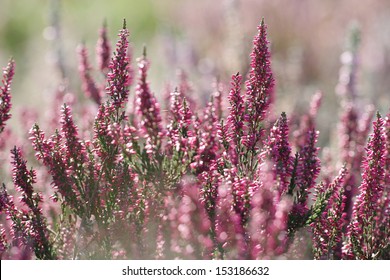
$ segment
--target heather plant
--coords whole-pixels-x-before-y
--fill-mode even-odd
[[[132,67],[132,51],[129,45],[129,32],[124,21],[112,56],[106,25],[100,30],[96,51],[97,72],[89,60],[88,50],[84,44],[78,48],[81,85],[87,104],[78,101],[65,84],[59,88],[53,102],[54,110],[43,125],[35,123],[29,133],[29,145],[23,145],[23,149],[34,150],[35,158],[28,159],[37,167],[29,170],[21,148],[15,147],[11,150],[12,182],[4,182],[0,192],[1,227],[0,250],[2,259],[275,259],[298,258],[333,259],[389,259],[390,252],[389,241],[390,121],[378,115],[368,142],[372,114],[371,110],[359,121],[356,102],[354,62],[343,70],[349,78],[347,83],[341,79],[338,87],[342,92],[342,112],[340,124],[340,161],[343,167],[331,166],[333,160],[320,160],[316,120],[323,93],[314,94],[308,111],[294,121],[299,125],[292,131],[291,118],[285,113],[277,114],[273,111],[275,80],[272,72],[267,27],[263,19],[254,38],[249,72],[246,78],[239,73],[232,75],[230,85],[218,79],[205,105],[195,97],[187,75],[181,71],[178,86],[166,96],[166,114],[161,110],[158,99],[151,89],[148,79],[150,63],[145,49],[137,62],[138,76]],[[11,86],[15,63],[11,60],[3,73],[3,85],[0,89],[0,151],[4,162],[5,144],[10,138],[6,125],[11,107]],[[95,71],[104,76],[104,81],[95,77]],[[22,194],[18,202],[15,198],[16,192]],[[53,131],[49,135],[41,127]],[[338,176],[332,171],[340,169]]]

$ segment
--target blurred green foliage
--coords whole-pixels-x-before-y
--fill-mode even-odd
[[[78,60],[76,52],[77,45],[83,42],[89,47],[92,64],[94,60],[94,51],[99,29],[105,20],[108,25],[109,38],[115,43],[117,32],[122,26],[123,19],[126,18],[131,34],[131,42],[141,50],[143,43],[148,44],[155,34],[158,21],[152,0],[121,0],[117,1],[93,0],[0,0],[0,63],[1,67],[5,66],[9,58],[13,57],[16,62],[16,73],[13,85],[13,112],[18,105],[35,104],[41,99],[47,97],[45,91],[52,91],[60,81],[60,75],[57,75],[56,66],[53,60],[56,44],[60,45],[61,49],[69,75],[68,80],[73,86],[73,90],[78,90],[74,86],[79,84],[77,66]],[[49,26],[53,26],[57,21],[60,33],[56,43],[48,40],[45,34]]]
[[[121,0],[117,1],[95,0],[30,0],[0,0],[0,47],[2,56],[11,54],[16,57],[22,54],[25,50],[30,40],[42,40],[42,32],[45,27],[51,24],[51,18],[53,13],[57,12],[60,16],[61,29],[67,34],[71,32],[73,39],[95,40],[98,27],[101,26],[102,22],[106,19],[113,33],[121,27],[123,17],[126,18],[134,37],[144,40],[154,36],[157,24],[157,18],[151,0]],[[54,7],[59,7],[59,11],[53,11]],[[4,60],[4,56],[0,59]]]

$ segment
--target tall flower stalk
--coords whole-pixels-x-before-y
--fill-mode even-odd
[[[107,94],[109,95],[114,106],[121,109],[128,100],[129,88],[132,82],[132,77],[130,73],[130,69],[128,53],[128,47],[129,43],[128,40],[129,32],[126,28],[126,22],[124,19],[123,28],[118,35],[119,39],[116,45],[116,50],[112,59],[108,67],[110,72],[107,75],[107,82],[108,84],[106,88]]]
[[[246,80],[245,108],[244,121],[246,129],[243,143],[247,150],[246,153],[246,161],[247,170],[251,176],[253,176],[253,172],[256,168],[256,158],[259,152],[259,146],[264,135],[265,131],[264,121],[267,115],[270,105],[273,100],[274,90],[274,80],[271,68],[270,52],[269,52],[267,36],[267,28],[263,19],[258,28],[258,34],[253,41],[253,49],[251,55],[251,68],[247,82]]]
[[[161,140],[164,133],[162,127],[162,119],[160,113],[160,107],[150,89],[147,79],[147,74],[149,66],[149,62],[146,57],[146,48],[144,48],[144,52],[142,57],[138,61],[139,77],[139,81],[136,88],[136,110],[139,115],[142,116],[140,122],[140,128],[141,128],[143,137],[146,139],[146,149],[148,154],[156,153],[160,150],[161,146]]]
[[[0,88],[0,133],[4,131],[5,126],[5,122],[11,117],[10,111],[11,107],[11,86],[13,78],[15,71],[15,62],[11,59],[8,64],[6,68],[3,69],[2,84]]]
[[[81,45],[78,50],[80,59],[79,68],[80,75],[82,79],[82,84],[83,90],[88,98],[90,98],[96,103],[99,105],[101,102],[101,93],[94,80],[92,77],[91,72],[92,68],[90,64],[89,64],[87,47],[86,49],[85,45]]]
[[[381,215],[386,213],[380,207],[389,207],[377,202],[387,198],[382,197],[384,193],[385,165],[385,158],[386,152],[384,129],[384,119],[377,113],[377,120],[373,123],[374,130],[371,136],[368,144],[366,148],[367,155],[363,163],[363,179],[359,189],[360,192],[353,206],[352,220],[348,227],[347,240],[344,247],[344,253],[346,257],[362,259],[375,259],[381,256],[382,252],[388,245],[388,240],[380,238],[375,238],[375,236],[381,236],[389,225],[384,225],[384,230],[381,225],[382,219]]]

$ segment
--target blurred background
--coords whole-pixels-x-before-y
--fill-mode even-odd
[[[272,53],[272,67],[275,75],[277,87],[276,112],[286,111],[288,115],[293,112],[306,110],[311,97],[317,89],[324,93],[323,105],[320,110],[319,125],[321,145],[327,144],[334,133],[338,117],[339,99],[335,92],[341,64],[340,56],[348,47],[348,33],[352,26],[361,30],[361,44],[357,51],[359,67],[358,71],[357,90],[361,104],[373,103],[384,115],[389,109],[390,71],[390,1],[382,0],[326,0],[213,0],[141,0],[118,0],[114,1],[94,0],[0,0],[0,65],[4,67],[11,56],[16,60],[17,67],[13,88],[13,115],[16,122],[19,108],[30,106],[44,110],[60,82],[66,80],[71,91],[82,96],[77,66],[78,62],[76,47],[83,41],[89,49],[91,62],[94,62],[94,53],[99,29],[106,20],[113,46],[124,17],[127,21],[134,59],[142,54],[143,45],[147,45],[147,52],[152,64],[150,74],[151,88],[161,101],[167,83],[174,87],[178,83],[177,73],[180,69],[185,71],[193,85],[194,93],[205,97],[213,91],[212,82],[216,77],[228,85],[230,75],[239,72],[245,74],[248,69],[252,40],[257,31],[256,27],[264,16],[267,25]]]

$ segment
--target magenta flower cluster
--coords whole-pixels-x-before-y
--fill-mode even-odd
[[[11,149],[12,181],[3,183],[0,192],[0,254],[2,259],[290,259],[304,258],[325,259],[390,259],[390,112],[385,119],[378,113],[368,140],[373,116],[372,110],[359,119],[354,85],[341,80],[338,88],[342,93],[342,112],[339,126],[340,140],[340,165],[332,166],[332,158],[326,157],[321,164],[316,119],[323,93],[315,93],[308,112],[299,117],[290,118],[283,112],[277,118],[272,110],[275,82],[271,67],[271,60],[266,24],[262,19],[253,42],[250,68],[246,79],[239,73],[232,75],[230,84],[218,80],[204,108],[194,97],[186,74],[182,72],[178,86],[167,97],[166,114],[151,89],[147,78],[150,64],[145,52],[137,61],[138,73],[132,69],[126,22],[120,32],[113,56],[105,25],[101,28],[96,50],[97,71],[105,77],[103,82],[97,78],[85,45],[78,48],[81,85],[89,106],[75,106],[77,97],[62,85],[56,96],[53,117],[41,126],[34,124],[29,133],[29,143]],[[24,143],[11,140],[16,136],[5,124],[11,116],[11,86],[15,64],[12,59],[4,70],[0,96],[0,155],[8,154],[7,143]],[[355,77],[355,68],[344,67],[344,76]],[[26,158],[36,166],[29,170]],[[43,130],[54,131],[49,137]],[[136,83],[133,95],[130,89]],[[59,102],[65,103],[58,109]]]

